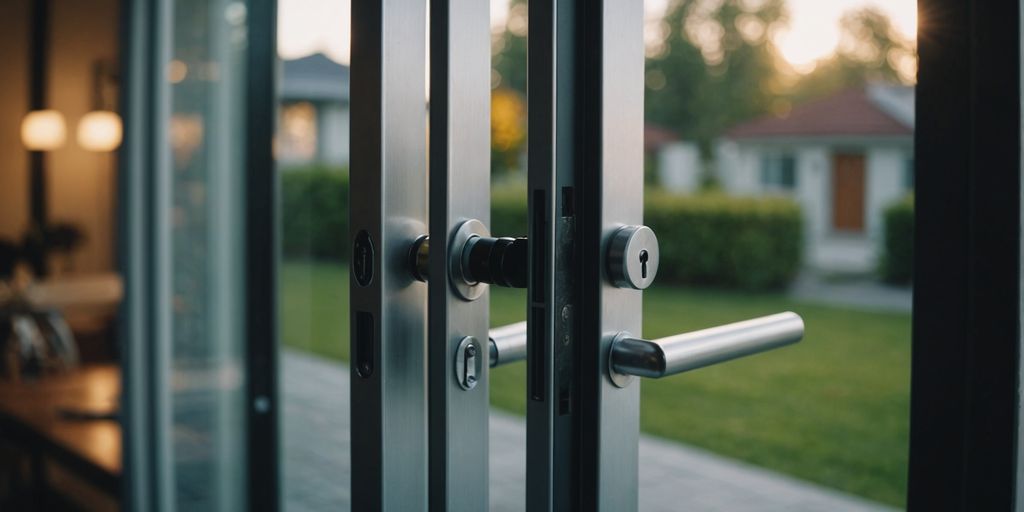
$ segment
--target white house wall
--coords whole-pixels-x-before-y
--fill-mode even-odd
[[[323,103],[318,106],[318,143],[319,159],[326,163],[334,165],[347,165],[349,161],[349,150],[350,117],[348,106],[335,103]]]
[[[669,191],[680,193],[694,193],[699,190],[702,167],[699,148],[695,143],[685,142],[675,142],[664,146],[658,153],[658,171],[660,184]]]
[[[804,218],[805,244],[809,247],[812,243],[822,239],[827,235],[830,228],[829,223],[831,216],[831,196],[830,191],[831,153],[826,147],[818,146],[806,146],[795,151],[797,173],[795,198],[801,206]]]
[[[756,195],[761,194],[759,152],[752,148],[739,145],[731,141],[726,140],[719,144],[716,151],[716,177],[725,191],[733,195]]]
[[[716,175],[724,190],[730,194],[740,196],[784,195],[792,198],[800,204],[803,213],[805,242],[805,260],[810,266],[831,271],[870,272],[876,264],[878,248],[883,231],[883,212],[885,207],[908,192],[904,180],[904,169],[911,152],[910,145],[879,142],[864,145],[859,150],[847,141],[828,142],[790,141],[783,143],[741,143],[725,140],[716,146]],[[836,235],[832,228],[832,186],[833,158],[835,153],[863,153],[865,157],[865,236]],[[789,153],[794,155],[796,167],[796,188],[791,191],[769,190],[761,183],[761,161],[763,156],[774,153]]]
[[[868,217],[866,224],[869,236],[876,244],[881,242],[884,228],[883,212],[886,207],[903,196],[907,191],[904,185],[906,161],[909,156],[907,149],[893,148],[874,148],[866,152],[866,187],[865,210]]]

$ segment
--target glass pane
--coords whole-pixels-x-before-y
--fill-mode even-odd
[[[245,97],[246,3],[228,0],[181,0],[173,2],[171,61],[166,64],[170,90],[170,109],[167,130],[170,146],[170,166],[165,189],[160,192],[167,208],[161,210],[166,245],[161,253],[163,275],[171,294],[166,299],[166,328],[170,335],[170,410],[172,425],[169,459],[176,508],[182,510],[240,510],[246,508],[245,419],[245,379],[243,327],[244,217],[243,157],[245,129],[242,123]]]
[[[790,310],[805,320],[805,338],[797,345],[672,377],[642,382],[640,488],[641,509],[786,510],[874,510],[905,505],[909,427],[911,322],[910,264],[913,234],[912,188],[905,178],[905,163],[913,157],[916,4],[913,0],[821,2],[799,0],[647,1],[646,139],[659,132],[659,145],[648,145],[647,160],[656,163],[655,177],[647,182],[645,222],[658,234],[662,258],[657,279],[644,295],[644,336],[656,338]],[[656,473],[663,487],[646,487]]]
[[[282,494],[285,511],[333,511],[350,509],[349,392],[349,272],[348,268],[349,60],[348,50],[350,2],[330,0],[281,0],[279,4],[279,119],[276,148],[280,198],[279,218],[281,239],[279,277],[280,370]]]

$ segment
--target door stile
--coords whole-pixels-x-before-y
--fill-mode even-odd
[[[427,230],[426,109],[424,98],[425,72],[425,3],[421,0],[383,0],[352,3],[352,116],[356,129],[352,130],[350,229],[352,248],[350,296],[352,510],[425,510],[427,501],[426,286],[412,278],[405,265],[408,249],[415,238]]]
[[[489,295],[485,284],[478,284],[472,301],[461,298],[452,275],[451,259],[453,254],[461,256],[461,245],[452,249],[458,233],[466,235],[464,222],[475,219],[480,223],[473,232],[485,236],[490,217],[490,24],[488,2],[477,0],[430,0],[430,190],[429,316],[429,395],[430,511],[470,512],[488,509],[488,417],[489,411],[488,356]],[[468,389],[456,377],[456,358],[462,356],[465,343],[476,344],[476,369],[474,385]]]
[[[582,103],[576,113],[580,130],[577,146],[581,156],[577,171],[581,186],[582,205],[578,227],[582,242],[581,277],[581,326],[579,367],[581,416],[577,431],[581,441],[579,465],[581,509],[620,512],[636,511],[638,506],[639,378],[619,388],[609,378],[608,359],[613,337],[622,330],[640,336],[642,320],[642,291],[615,287],[608,276],[606,255],[612,232],[625,225],[643,225],[643,102],[644,92],[643,3],[606,0],[585,3],[580,10],[577,39],[581,58],[577,78]]]

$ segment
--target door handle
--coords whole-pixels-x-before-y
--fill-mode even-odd
[[[633,376],[657,378],[673,375],[795,343],[802,339],[804,332],[804,322],[800,316],[791,311],[652,340],[636,338],[625,332],[618,333],[611,345],[609,361],[609,372],[614,383],[621,387],[627,385]]]
[[[500,366],[525,359],[527,355],[527,321],[519,322],[491,329],[489,335],[490,367]]]

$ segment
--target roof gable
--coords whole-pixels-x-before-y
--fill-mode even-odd
[[[913,134],[912,118],[909,124],[907,119],[901,120],[897,117],[906,117],[897,113],[892,105],[878,100],[879,94],[872,94],[865,88],[848,90],[820,99],[797,105],[786,116],[771,115],[736,125],[726,133],[727,138],[738,139],[788,137],[851,136],[884,137],[889,136],[908,136]],[[909,97],[912,112],[913,93]],[[895,96],[890,95],[884,97],[890,99]]]
[[[349,67],[336,62],[320,52],[305,57],[283,61],[280,95],[282,99],[294,100],[349,102]]]

